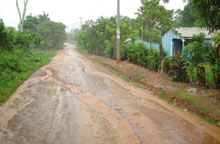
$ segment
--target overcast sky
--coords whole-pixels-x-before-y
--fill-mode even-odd
[[[34,15],[42,14],[43,11],[50,14],[49,15],[52,21],[62,22],[65,24],[69,27],[78,27],[79,25],[79,17],[83,17],[83,20],[94,19],[95,19],[101,16],[112,16],[116,14],[116,8],[117,0],[29,0],[29,2],[27,11],[27,15],[31,13]],[[0,0],[0,20],[1,18],[5,22],[6,26],[10,26],[17,27],[18,23],[18,16],[16,6],[16,0]],[[121,0],[121,15],[125,15],[131,17],[135,17],[135,15],[134,14],[141,5],[140,0]],[[165,5],[167,9],[176,9],[181,8],[182,10],[185,4],[181,1],[183,0],[170,0],[170,3]],[[23,0],[19,0],[20,2],[20,6],[22,6],[22,4]]]

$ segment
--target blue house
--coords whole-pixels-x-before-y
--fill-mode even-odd
[[[206,35],[205,39],[211,43],[211,38],[212,36],[207,29],[198,27],[181,27],[175,30],[169,30],[163,34],[162,39],[162,46],[165,51],[165,52],[168,56],[172,56],[176,55],[175,51],[182,53],[184,49],[184,45],[185,46],[191,42],[192,42],[192,38],[194,34],[197,35],[201,33],[204,33]]]

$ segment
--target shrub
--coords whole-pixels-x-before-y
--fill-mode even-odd
[[[160,61],[160,56],[159,51],[156,50],[151,48],[147,48],[144,44],[145,43],[139,42],[139,43],[132,44],[134,43],[123,44],[121,47],[121,59],[123,60],[127,60],[134,63],[142,66],[147,68],[151,70],[157,71],[159,69]]]

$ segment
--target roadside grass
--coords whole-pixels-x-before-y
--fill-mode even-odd
[[[179,95],[181,99],[182,99],[188,102],[192,105],[194,105],[196,101],[196,100],[195,96],[192,96],[187,93],[182,91],[183,92],[177,92],[177,95]]]
[[[130,83],[132,80],[126,76],[122,74],[121,73],[116,71],[112,69],[108,70],[121,78],[126,81]]]
[[[29,52],[21,50],[15,50],[12,52],[1,52],[0,55],[0,105],[2,105],[13,93],[24,81],[38,69],[44,65],[48,64],[53,56],[56,54],[56,51],[46,50],[34,50]]]
[[[165,97],[165,92],[161,90],[161,91],[158,92],[157,95],[159,97],[162,99],[166,98]]]
[[[134,73],[132,73],[131,76],[135,78],[137,81],[141,81],[144,77],[142,74]]]
[[[216,124],[215,120],[211,117],[204,117],[206,118],[202,118],[202,120],[211,124]]]
[[[100,57],[94,60],[98,63],[100,63],[107,58],[104,57]]]
[[[197,108],[202,112],[206,114],[210,113],[214,110],[213,109],[205,107],[206,106],[198,106]]]

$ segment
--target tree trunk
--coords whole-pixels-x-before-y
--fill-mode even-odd
[[[198,72],[197,76],[198,74],[198,79],[199,85],[205,86],[206,84],[205,71],[205,67],[198,66],[197,69],[197,74]]]
[[[152,44],[153,32],[153,28],[155,27],[152,26],[150,37],[150,48],[152,48]]]
[[[142,41],[144,41],[144,23],[142,23]]]
[[[20,20],[19,25],[20,31],[23,31],[24,24],[25,14],[26,16],[27,5],[29,0],[24,0],[24,7],[22,16],[21,13],[19,6],[18,0],[16,0],[16,5],[19,17],[19,22]]]
[[[96,48],[96,55],[98,55],[98,48]]]

